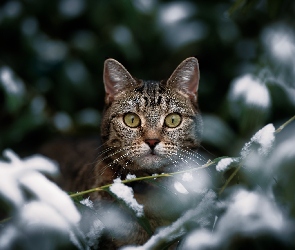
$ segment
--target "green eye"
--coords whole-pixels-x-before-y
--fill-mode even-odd
[[[180,125],[180,124],[182,120],[180,115],[176,113],[172,113],[168,115],[167,115],[165,119],[165,125],[170,128],[174,128]]]
[[[141,121],[138,115],[134,113],[127,113],[124,117],[123,119],[125,124],[129,127],[134,128],[139,126]]]

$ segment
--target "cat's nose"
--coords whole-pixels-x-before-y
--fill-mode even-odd
[[[146,138],[145,143],[147,143],[151,149],[154,149],[155,147],[160,141],[159,139],[147,139]]]

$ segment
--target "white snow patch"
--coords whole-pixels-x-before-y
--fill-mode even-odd
[[[180,182],[176,181],[175,183],[174,181],[174,187],[177,191],[178,192],[184,194],[188,194],[189,192],[187,190]]]
[[[22,160],[11,150],[5,150],[4,154],[11,162],[4,162],[0,161],[0,194],[6,198],[9,202],[17,207],[21,207],[25,202],[25,198],[21,190],[24,188],[32,194],[37,200],[41,201],[54,209],[66,218],[67,218],[70,223],[77,223],[80,219],[80,215],[68,195],[64,192],[54,183],[48,180],[41,172],[49,174],[52,176],[58,172],[56,164],[43,156],[32,156]]]
[[[187,2],[178,3],[177,1],[177,3],[173,3],[167,4],[160,10],[159,20],[161,25],[165,25],[174,24],[192,15],[192,14],[196,12],[196,10],[195,6]]]
[[[233,231],[237,230],[243,232],[252,232],[259,231],[267,228],[280,231],[285,225],[285,221],[281,212],[274,202],[268,198],[265,194],[261,194],[258,192],[251,192],[244,190],[239,190],[233,195],[232,200],[229,206],[227,211],[224,215],[220,220],[216,230]],[[234,221],[240,221],[240,224],[235,224]]]
[[[283,172],[286,170],[278,169],[278,167],[288,166],[289,165],[288,162],[294,162],[295,158],[295,146],[294,148],[295,142],[295,135],[291,135],[293,136],[289,136],[289,138],[278,145],[278,147],[276,148],[271,156],[271,158],[269,161],[273,169],[277,169],[278,173],[282,175],[283,174],[284,176],[286,172]]]
[[[186,182],[190,182],[193,181],[193,177],[191,173],[187,172],[188,173],[184,173],[182,176],[182,180]]]
[[[95,220],[92,225],[89,232],[85,234],[87,241],[88,245],[92,248],[90,249],[98,249],[98,245],[97,247],[99,241],[99,237],[100,237],[104,228],[104,224],[99,220]]]
[[[235,239],[238,234],[240,237],[246,236],[255,237],[261,233],[271,231],[279,233],[283,236],[289,228],[288,221],[272,199],[271,199],[264,193],[252,191],[250,192],[244,189],[240,189],[235,191],[231,198],[228,201],[227,211],[220,217],[213,232],[208,231],[210,230],[199,229],[191,233],[188,237],[183,240],[182,249],[190,250],[199,249],[228,249],[228,243]]]
[[[246,75],[240,77],[234,80],[231,87],[230,94],[230,100],[234,102],[241,100],[245,102],[245,104],[254,106],[259,107],[264,109],[269,107],[271,102],[270,96],[268,90],[265,85],[260,82],[257,78],[250,74],[246,74]]]
[[[51,182],[44,176],[38,172],[34,172],[29,175],[26,175],[19,180],[22,185],[26,187],[26,189],[31,191],[38,199],[44,203],[53,208],[71,223],[75,224],[79,222],[80,218],[80,215],[69,196],[58,187],[55,183]]]
[[[232,163],[236,160],[232,158],[224,158],[222,159],[218,162],[218,163],[216,167],[216,170],[219,172],[223,172],[227,170],[228,170],[228,168],[231,164]]]
[[[81,204],[86,206],[90,208],[93,208],[93,201],[89,199],[91,198],[89,197],[80,201]]]
[[[151,175],[155,177],[154,180],[158,178],[156,177],[160,174],[155,173]],[[162,174],[164,174],[163,172]]]
[[[0,249],[11,249],[10,244],[11,246],[11,242],[18,236],[18,231],[16,227],[12,225],[7,225],[9,226],[6,226],[5,230],[1,230],[0,241]]]
[[[122,248],[122,250],[144,250],[161,249],[163,248],[163,244],[168,238],[170,242],[174,239],[178,238],[186,233],[186,223],[190,223],[193,219],[197,223],[202,227],[208,226],[211,223],[209,218],[211,214],[214,209],[215,205],[216,194],[210,190],[206,194],[202,200],[199,204],[195,209],[188,210],[184,215],[179,218],[173,223],[171,225],[161,229],[158,233],[152,236],[143,246],[133,247],[131,246]]]
[[[187,250],[204,249],[205,249],[209,246],[213,248],[215,245],[217,240],[209,231],[205,229],[203,229],[193,232],[186,238],[182,247]]]
[[[250,149],[252,144],[255,143],[259,144],[258,153],[265,156],[268,154],[272,147],[275,139],[275,129],[273,125],[274,124],[268,124],[261,129],[253,136],[249,142],[245,144],[241,151],[241,155],[244,159],[249,154],[251,150]]]
[[[115,183],[121,183],[123,181],[119,178],[121,177],[118,177],[112,181]]]
[[[48,159],[44,157],[40,156],[32,156],[22,160],[11,150],[8,149],[3,152],[3,155],[7,158],[10,162],[0,161],[0,194],[7,199],[10,203],[16,207],[18,207],[22,205],[24,201],[22,192],[21,191],[21,180],[27,176],[29,176],[34,173],[41,174],[37,172],[42,172],[48,174],[52,176],[57,175],[58,171],[56,164]],[[31,180],[33,183],[34,181],[32,178]]]
[[[68,221],[64,218],[62,214],[58,213],[54,208],[43,202],[39,201],[33,201],[24,206],[21,212],[21,217],[23,222],[27,224],[30,227],[44,226],[47,228],[57,229],[63,231],[68,231],[70,228]]]
[[[5,91],[11,94],[19,96],[23,95],[25,91],[24,83],[21,80],[16,77],[14,73],[9,67],[5,66],[0,68],[0,84],[2,83],[3,88],[4,86]]]
[[[127,246],[119,249],[122,250],[148,250],[150,249],[142,246]]]
[[[135,212],[137,217],[140,217],[144,215],[143,206],[136,201],[134,197],[133,189],[123,184],[119,178],[118,178],[114,180],[114,185],[113,183],[110,187],[110,191],[114,194],[120,199],[121,199]]]
[[[73,231],[70,231],[69,234],[69,238],[71,242],[75,245],[76,249],[83,250],[81,249],[85,249],[82,245],[81,243]]]
[[[131,180],[136,178],[136,175],[134,174],[127,174],[126,179],[127,180]]]
[[[50,176],[54,176],[58,171],[56,164],[45,157],[39,156],[32,156],[25,159],[20,159],[12,150],[5,150],[3,154],[10,161],[0,161],[0,197],[5,199],[8,204],[14,208],[12,211],[15,219],[10,221],[4,229],[3,236],[0,236],[0,249],[9,249],[6,246],[13,244],[14,239],[24,235],[24,229],[32,230],[47,229],[52,229],[59,233],[70,233],[72,229],[76,230],[80,219],[80,215],[72,201],[66,193],[60,189],[57,185],[46,178],[42,173],[46,173]],[[6,236],[6,240],[2,237]]]
[[[294,62],[295,46],[295,35],[293,29],[292,30],[289,26],[282,24],[276,24],[266,28],[262,33],[262,39],[264,43],[266,48],[269,50],[273,57],[281,62],[287,63]]]

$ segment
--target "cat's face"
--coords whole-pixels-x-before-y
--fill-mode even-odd
[[[104,78],[106,93],[106,107],[102,124],[102,136],[105,143],[106,150],[109,150],[109,156],[105,156],[108,161],[110,166],[117,164],[131,171],[144,170],[148,172],[157,172],[165,171],[166,168],[184,160],[199,146],[200,140],[200,134],[202,125],[197,105],[197,92],[199,76],[198,65],[196,58],[188,58],[178,67],[167,81],[158,82],[152,81],[144,81],[133,78],[123,66],[113,59],[106,60],[105,67]]]

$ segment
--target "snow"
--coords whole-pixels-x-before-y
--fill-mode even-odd
[[[259,143],[261,146],[258,151],[264,155],[268,154],[273,145],[273,143],[275,139],[275,134],[274,136],[275,130],[273,124],[268,124],[256,133],[252,139],[254,140],[252,141]]]
[[[144,250],[163,249],[166,245],[168,240],[170,242],[185,234],[186,232],[186,224],[193,221],[201,227],[205,227],[209,225],[212,218],[214,212],[213,212],[216,208],[215,200],[217,195],[210,189],[204,196],[202,200],[196,208],[187,211],[183,216],[178,219],[172,224],[169,226],[164,228],[154,235],[142,246],[135,247],[129,246],[121,248],[123,250]]]
[[[10,247],[10,243],[17,237],[18,233],[18,232],[17,228],[11,225],[8,225],[6,229],[7,230],[1,231],[0,240],[0,249],[9,249]]]
[[[18,207],[22,205],[24,201],[20,186],[20,180],[28,174],[38,171],[49,174],[52,176],[57,174],[57,168],[54,162],[50,161],[44,157],[39,156],[35,156],[29,157],[23,161],[19,159],[17,155],[13,151],[9,150],[4,150],[3,155],[11,161],[9,162],[0,161],[0,195],[4,197],[8,201],[15,207]]]
[[[8,67],[5,66],[0,68],[0,84],[2,81],[2,84],[4,88],[6,91],[7,92],[11,94],[20,96],[23,95],[24,91],[25,91],[24,87],[24,83],[20,80],[16,78],[13,71]]]
[[[20,159],[12,150],[8,149],[7,149],[3,151],[3,156],[10,160],[10,163],[2,162],[4,164],[10,167],[21,169],[28,170],[37,171],[54,176],[58,174],[58,170],[56,162],[53,161],[48,158],[45,157],[40,155],[36,155],[28,157],[23,160]]]
[[[269,107],[271,102],[270,96],[268,91],[265,85],[263,84],[251,74],[247,74],[245,75],[240,77],[234,80],[231,87],[230,94],[230,100],[234,102],[241,100],[247,105],[249,105],[259,107],[265,109]]]
[[[295,35],[293,29],[286,25],[279,24],[275,24],[275,25],[268,27],[263,31],[262,35],[262,39],[265,45],[265,46],[270,52],[275,59],[280,61],[281,62],[289,63],[293,61],[294,63],[295,47]]]
[[[295,136],[294,134],[290,136],[287,137],[289,138],[285,140],[279,144],[273,152],[270,159],[269,158],[270,168],[276,171],[279,177],[280,175],[284,180],[289,175],[286,175],[286,171],[293,171],[294,162],[295,158]],[[290,127],[289,133],[292,133],[295,127],[294,125],[292,129],[292,127]],[[292,179],[291,175],[288,177]],[[286,184],[286,181],[283,182]]]
[[[256,191],[249,191],[241,189],[236,192],[231,198],[231,202],[226,213],[220,219],[219,223],[217,227],[222,225],[222,230],[233,230],[234,228],[239,231],[253,233],[261,230],[267,228],[280,231],[284,227],[285,223],[282,213],[272,200],[263,193]],[[233,225],[232,223],[239,220],[240,221],[239,225]]]
[[[68,195],[59,189],[57,185],[50,181],[43,175],[40,172],[46,173],[52,176],[56,175],[58,171],[55,163],[41,156],[32,156],[22,160],[11,150],[5,150],[3,155],[11,161],[9,162],[0,162],[0,193],[13,204],[17,207],[21,206],[25,201],[21,190],[24,189],[34,195],[38,199],[47,204],[55,208],[58,212],[62,214],[72,223],[76,223],[80,220],[80,216]]]
[[[161,12],[160,13],[160,21],[162,25],[165,24],[171,24],[176,23],[190,16],[196,11],[194,6],[191,4],[187,2],[185,3],[181,2],[183,3],[174,3],[166,4],[165,8],[162,8]]]
[[[98,242],[104,228],[104,227],[103,223],[99,220],[98,219],[93,222],[89,231],[89,232],[85,233],[87,234],[85,235],[88,240],[88,244],[91,248],[92,249],[98,249],[97,246]]]
[[[23,203],[23,199],[21,190],[19,188],[18,184],[16,180],[17,177],[15,176],[17,172],[13,169],[5,168],[8,166],[6,166],[0,162],[0,197],[2,197],[6,200],[10,202],[12,206],[17,207],[21,206]]]
[[[131,180],[136,178],[136,175],[134,174],[127,174],[126,179],[127,180]]]
[[[216,238],[214,238],[212,234],[208,230],[204,229],[200,229],[202,230],[198,230],[190,234],[185,241],[183,246],[182,249],[190,250],[201,249],[206,249],[206,247],[211,246],[213,250],[214,248],[213,246],[217,245],[216,242]]]
[[[182,194],[188,194],[189,192],[187,190],[180,182],[176,181],[174,183],[174,187],[177,191],[178,192]]]
[[[93,204],[92,200],[90,200],[90,197],[87,198],[80,201],[81,204],[86,206],[90,208],[93,208],[94,207]]]
[[[191,173],[187,172],[182,175],[182,180],[186,182],[189,182],[193,181],[193,177]]]
[[[69,230],[69,225],[67,221],[63,216],[63,215],[59,213],[52,207],[45,203],[41,201],[32,201],[24,206],[22,210],[20,215],[22,222],[27,224],[27,227],[34,227],[39,226],[43,227],[44,226],[48,228],[51,228],[56,230],[65,231]]]
[[[259,237],[260,234],[269,233],[270,236],[282,233],[290,232],[290,230],[288,222],[273,200],[268,197],[265,193],[261,193],[257,191],[248,191],[244,189],[240,189],[234,191],[232,196],[227,200],[228,204],[227,209],[223,215],[219,218],[214,231],[210,232],[209,230],[199,229],[189,234],[184,240],[181,249],[193,250],[194,249],[228,249],[228,245],[238,237],[242,239],[251,237]]]
[[[228,170],[228,169],[231,164],[232,163],[236,160],[232,158],[224,158],[220,160],[216,166],[216,170],[219,172],[223,172],[227,170]]]
[[[120,199],[121,199],[135,212],[137,217],[140,217],[144,215],[143,206],[136,201],[134,197],[133,189],[123,184],[119,178],[118,178],[114,180],[114,185],[113,183],[110,187],[110,191],[114,194]]]
[[[80,215],[70,197],[55,184],[46,178],[42,173],[45,173],[52,177],[56,175],[58,171],[56,164],[48,159],[39,155],[32,156],[21,160],[12,150],[5,150],[3,154],[9,161],[0,161],[0,198],[5,199],[5,203],[13,207],[13,219],[8,222],[1,232],[0,241],[0,249],[7,249],[14,240],[24,237],[29,237],[31,233],[36,232],[41,228],[46,231],[51,229],[60,234],[65,235],[69,235],[72,230],[76,230],[80,219]],[[53,246],[57,246],[58,243],[52,242]]]
[[[275,138],[275,129],[273,125],[274,124],[268,124],[261,129],[251,138],[249,142],[245,144],[241,151],[241,155],[244,159],[250,153],[252,144],[254,143],[259,145],[258,152],[259,154],[264,156],[268,155],[268,154],[273,146],[273,145]]]
[[[185,185],[187,190],[190,192],[193,192],[197,194],[203,194],[207,192],[209,187],[212,185],[212,176],[204,169],[205,170],[197,171],[194,173],[193,174],[193,180],[195,181],[191,181],[188,185]]]
[[[19,182],[28,190],[38,199],[45,203],[49,206],[53,208],[66,219],[71,223],[75,224],[79,222],[80,218],[80,215],[77,210],[72,201],[67,194],[60,189],[55,183],[51,182],[44,176],[39,173],[35,172],[29,175],[25,175]]]

